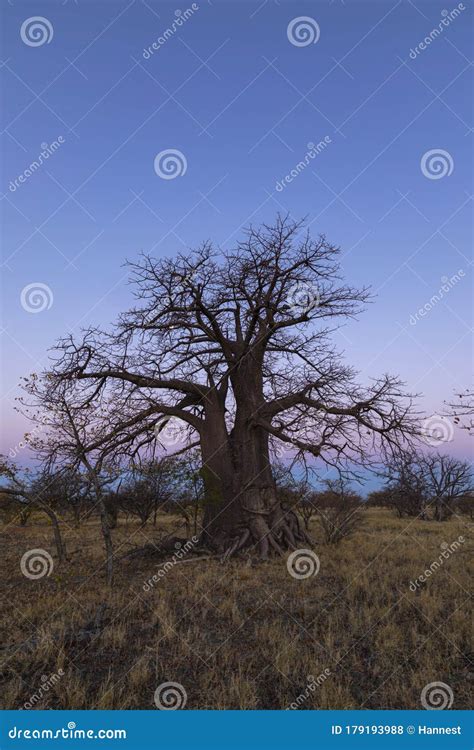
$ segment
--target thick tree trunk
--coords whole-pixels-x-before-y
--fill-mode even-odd
[[[281,554],[288,549],[295,549],[310,540],[300,526],[299,520],[293,511],[283,507],[278,497],[269,457],[269,442],[268,433],[254,423],[253,416],[250,412],[240,423],[237,421],[232,437],[232,448],[235,470],[234,499],[239,522],[233,523],[225,516],[223,520],[228,533],[232,538],[225,555],[230,556],[246,546],[254,546],[259,555],[265,559],[271,553]]]
[[[231,526],[238,521],[238,514],[234,518],[235,506],[233,499],[233,489],[234,485],[231,444],[226,425],[224,405],[216,397],[210,402],[205,402],[206,420],[205,427],[201,432],[200,439],[202,459],[201,475],[204,486],[204,498],[203,502],[204,510],[202,539],[208,546],[224,553],[227,545],[226,523]]]
[[[204,537],[207,544],[228,558],[247,547],[252,547],[264,560],[271,552],[279,554],[309,542],[307,535],[301,528],[296,513],[283,508],[278,498],[269,457],[269,434],[256,423],[255,418],[264,402],[258,361],[253,358],[248,366],[244,362],[231,377],[236,404],[234,428],[228,436],[223,415],[215,412],[216,422],[214,429],[201,435],[201,446],[203,457],[203,476],[205,487]],[[211,424],[207,414],[206,425]]]

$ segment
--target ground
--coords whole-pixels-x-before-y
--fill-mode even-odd
[[[65,535],[70,560],[61,566],[55,561],[51,575],[33,581],[20,571],[21,556],[33,547],[53,551],[51,527],[37,517],[25,527],[14,524],[0,526],[2,551],[0,653],[0,702],[2,709],[27,707],[65,709],[154,709],[155,689],[164,682],[178,682],[187,694],[186,709],[284,709],[293,704],[301,709],[421,709],[420,694],[427,684],[440,681],[449,685],[454,696],[452,708],[468,709],[472,673],[468,593],[470,580],[469,518],[440,523],[397,518],[388,510],[365,510],[363,528],[337,546],[325,545],[316,522],[310,530],[321,565],[318,574],[302,580],[291,577],[284,558],[262,563],[236,559],[224,564],[214,559],[168,565],[162,575],[163,561],[119,559],[114,588],[108,591],[101,566],[102,548],[95,519],[76,529],[69,522]],[[156,528],[122,520],[113,535],[120,554],[171,529],[178,519],[162,515]],[[411,585],[450,544],[461,536],[466,539],[419,588]],[[158,580],[153,586],[145,586],[154,574]]]

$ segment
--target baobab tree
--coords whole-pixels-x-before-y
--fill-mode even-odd
[[[369,298],[368,289],[355,289],[340,281],[339,250],[322,236],[313,240],[300,223],[279,217],[274,225],[248,229],[234,249],[218,253],[208,241],[191,253],[164,260],[145,255],[130,265],[136,303],[109,333],[94,327],[86,330],[78,340],[69,335],[59,342],[56,359],[48,374],[49,387],[64,388],[69,400],[78,411],[100,403],[105,410],[102,442],[133,455],[155,450],[163,441],[167,419],[182,426],[179,445],[198,445],[202,462],[201,473],[205,490],[202,541],[227,557],[247,546],[254,546],[262,557],[309,542],[293,511],[283,508],[276,491],[270,456],[272,442],[286,445],[296,460],[318,459],[339,469],[366,464],[373,454],[399,445],[417,430],[411,400],[398,378],[386,375],[359,386],[354,370],[344,363],[329,340],[336,326],[359,313]],[[96,449],[99,441],[91,437],[91,445]]]

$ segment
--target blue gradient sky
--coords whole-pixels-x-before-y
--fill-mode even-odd
[[[348,282],[372,286],[377,298],[364,315],[336,335],[336,341],[365,379],[389,371],[402,375],[411,391],[423,393],[420,405],[429,414],[442,410],[444,399],[471,384],[471,346],[472,127],[472,4],[413,60],[409,54],[456,4],[432,2],[345,2],[199,2],[199,8],[149,60],[141,54],[172,24],[178,6],[166,2],[2,1],[2,170],[1,187],[3,267],[1,347],[4,360],[1,451],[8,453],[19,441],[27,425],[13,410],[20,377],[46,365],[48,348],[68,330],[111,321],[132,300],[122,263],[143,251],[169,256],[208,238],[228,248],[248,222],[272,221],[278,210],[307,218],[311,229],[343,247],[343,268]],[[187,159],[186,175],[163,181],[154,171],[154,156],[164,149],[180,149]],[[19,34],[24,19],[44,15],[55,29],[51,43],[36,47],[25,45]],[[287,39],[287,25],[296,16],[311,16],[321,27],[318,43],[296,47]],[[38,282],[49,285],[54,299],[50,308],[36,314],[28,313],[19,302],[23,287]],[[447,150],[453,162],[453,174],[434,180],[423,175],[419,160],[430,149]],[[308,142],[318,142],[328,135],[331,144],[280,193],[274,187],[305,156]],[[14,193],[8,185],[59,135],[66,142]],[[443,279],[461,270],[465,274],[416,326],[409,320],[439,289]],[[457,431],[448,449],[467,457],[469,437]]]

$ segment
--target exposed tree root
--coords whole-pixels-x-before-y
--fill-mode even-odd
[[[288,550],[294,550],[303,545],[313,546],[312,540],[301,526],[295,513],[291,511],[282,512],[280,508],[276,519],[271,523],[270,518],[275,514],[271,511],[250,511],[247,507],[246,512],[251,516],[248,522],[248,526],[241,526],[236,534],[220,543],[220,547],[224,550],[221,559],[223,563],[245,549],[252,549],[260,559],[266,560],[272,553],[281,556]]]

